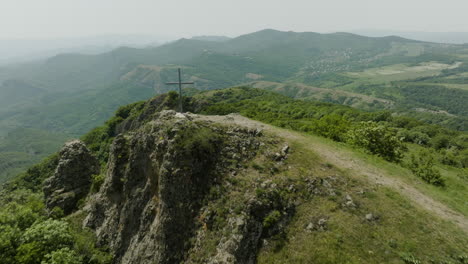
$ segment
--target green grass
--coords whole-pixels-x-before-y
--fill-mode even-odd
[[[415,206],[404,197],[394,190],[369,183],[364,179],[330,167],[320,158],[320,149],[314,142],[320,140],[326,144],[335,144],[330,142],[308,136],[311,140],[307,142],[293,142],[291,155],[288,159],[288,166],[293,167],[287,177],[296,178],[305,177],[311,175],[318,178],[330,176],[338,179],[335,186],[337,197],[315,197],[300,204],[292,221],[286,230],[285,243],[283,247],[266,246],[261,250],[258,259],[258,263],[402,263],[402,256],[411,255],[425,263],[432,261],[438,263],[442,261],[455,261],[457,257],[467,253],[464,246],[468,242],[468,238],[453,224],[441,220]],[[315,230],[308,232],[305,227],[311,222],[315,224],[322,218],[328,219],[325,231]],[[346,193],[351,196],[357,208],[347,208],[342,205]],[[378,221],[370,222],[364,218],[369,212],[378,217]],[[351,154],[350,159],[354,159]]]
[[[398,179],[414,187],[426,195],[435,199],[450,207],[452,209],[468,217],[468,198],[467,179],[459,176],[465,171],[463,169],[440,165],[440,164],[435,167],[440,170],[446,182],[446,187],[439,187],[428,184],[418,178],[408,169],[403,167],[399,164],[388,162],[378,157],[370,155],[362,150],[354,148],[345,144],[332,141],[328,139],[312,135],[303,135],[309,139],[309,141],[301,143],[312,148],[315,144],[325,145],[337,152],[342,153],[350,160],[357,160],[361,161],[365,164],[377,168],[388,176]],[[406,159],[402,162],[407,162],[409,155],[422,148],[414,145],[410,147],[411,152],[406,154]]]

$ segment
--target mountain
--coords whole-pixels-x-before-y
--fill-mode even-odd
[[[148,46],[157,46],[171,39],[163,36],[127,35],[105,35],[101,36],[68,38],[48,39],[0,39],[0,65],[16,63],[22,63],[39,60],[43,60],[60,54],[67,53],[96,54],[105,53],[122,46],[131,47],[138,47],[142,48]]]
[[[408,31],[402,31],[380,30],[357,30],[351,32],[361,35],[371,37],[398,36],[405,38],[417,40],[421,41],[439,43],[462,44],[468,43],[468,32],[420,32],[416,31],[412,32]]]
[[[71,263],[341,263],[347,262],[366,263],[466,263],[468,222],[466,175],[462,165],[438,160],[457,144],[461,151],[468,149],[463,133],[425,124],[409,118],[388,115],[384,112],[369,113],[334,104],[296,100],[268,91],[244,87],[238,87],[200,93],[184,99],[185,107],[193,113],[176,113],[178,95],[173,92],[119,108],[114,117],[78,140],[67,142],[60,151],[7,183],[0,195],[0,242],[0,256],[5,262],[36,263],[59,259]],[[452,140],[446,145],[440,145],[441,135]],[[411,134],[419,136],[415,140],[400,135]],[[421,142],[423,132],[428,142]],[[462,162],[459,155],[453,161]]]
[[[196,90],[209,90],[230,87],[255,81],[298,84],[314,88],[319,95],[311,96],[302,89],[289,89],[288,95],[297,98],[304,95],[304,99],[347,104],[373,111],[385,109],[398,114],[410,115],[423,121],[465,131],[468,124],[465,105],[468,89],[465,79],[468,50],[466,46],[429,43],[396,37],[370,38],[347,33],[330,34],[283,32],[269,29],[241,36],[221,42],[196,39],[181,39],[158,47],[136,48],[120,48],[99,55],[63,54],[38,62],[0,67],[0,83],[1,101],[6,103],[0,105],[0,135],[5,135],[17,128],[28,128],[54,133],[65,134],[66,138],[78,136],[107,119],[118,106],[149,98],[153,95],[173,90],[163,83],[176,80],[176,69],[181,66],[184,80],[194,81]],[[18,150],[24,158],[31,155]]]
[[[224,36],[197,36],[190,38],[194,40],[206,41],[223,42],[230,40],[231,38]]]

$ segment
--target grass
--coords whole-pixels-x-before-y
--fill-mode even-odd
[[[468,242],[468,238],[453,224],[440,220],[429,213],[419,208],[395,191],[385,187],[373,184],[344,170],[340,170],[326,162],[318,154],[321,150],[316,144],[318,140],[326,144],[330,143],[335,144],[334,148],[343,149],[340,145],[323,139],[307,136],[306,142],[292,142],[292,153],[288,160],[287,166],[291,168],[288,173],[288,177],[295,178],[301,178],[309,175],[316,178],[333,177],[337,179],[333,185],[335,189],[336,196],[315,196],[309,200],[305,200],[297,209],[295,216],[286,230],[286,234],[283,239],[287,241],[282,248],[265,246],[260,252],[257,263],[402,263],[402,256],[411,256],[426,263],[433,261],[440,263],[444,261],[455,261],[457,257],[467,253],[464,246]],[[306,226],[310,223],[316,223],[319,218],[328,219],[326,229],[322,231],[318,230],[307,231]],[[349,208],[343,206],[346,193],[351,196],[357,207]],[[369,221],[364,218],[369,212],[378,217],[377,221]],[[349,156],[350,159],[359,158],[367,155],[356,152]]]
[[[426,263],[430,261],[453,261],[452,256],[459,256],[466,253],[464,246],[468,241],[453,225],[441,221],[415,208],[405,199],[395,192],[385,188],[377,188],[359,196],[353,195],[355,202],[359,203],[358,209],[347,211],[339,209],[340,205],[336,202],[326,198],[318,198],[299,207],[293,221],[288,228],[286,238],[288,242],[285,247],[277,251],[266,249],[261,251],[257,263],[402,263],[401,255],[410,254]],[[317,219],[317,215],[328,219],[326,231],[305,232],[305,227],[307,223]],[[379,215],[379,220],[375,222],[368,222],[364,216],[369,212]],[[365,187],[372,188],[361,182],[359,188]]]
[[[412,66],[404,64],[396,64],[388,66],[367,69],[361,72],[350,72],[346,74],[350,77],[358,77],[362,81],[368,81],[374,83],[388,82],[392,81],[405,80],[436,75],[441,73],[442,70],[447,69],[455,66],[452,65],[434,62],[426,62],[420,64],[416,66]]]
[[[468,217],[468,193],[466,181],[458,175],[463,171],[463,170],[447,166],[437,167],[441,171],[442,175],[446,180],[447,187],[437,187],[426,183],[412,174],[410,170],[402,167],[398,164],[388,162],[378,157],[367,154],[365,151],[340,143],[335,142],[331,140],[312,135],[303,134],[309,141],[303,142],[304,146],[308,146],[312,148],[318,144],[327,146],[337,152],[343,153],[350,161],[355,160],[359,160],[373,167],[377,168],[388,176],[398,179],[414,187],[423,193],[448,206],[454,210]],[[416,151],[420,147],[411,146],[410,151]]]

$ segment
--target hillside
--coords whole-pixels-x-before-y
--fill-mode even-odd
[[[327,88],[320,88],[298,83],[281,83],[261,81],[258,81],[249,83],[245,85],[254,88],[263,89],[276,92],[289,97],[302,100],[314,101],[318,101],[343,105],[354,107],[354,108],[370,110],[381,109],[381,110],[394,108],[394,102],[389,100],[382,99],[357,93]]]
[[[40,136],[49,133],[65,135],[57,138],[57,144],[63,143],[63,138],[77,137],[108,119],[118,106],[149,98],[154,95],[166,92],[173,88],[163,84],[176,78],[176,68],[183,67],[184,79],[196,82],[195,88],[202,90],[220,89],[251,82],[297,83],[299,88],[288,89],[287,95],[296,98],[337,103],[374,111],[386,109],[399,114],[412,116],[427,123],[440,124],[453,129],[466,130],[467,122],[465,101],[468,92],[465,80],[466,63],[468,51],[466,46],[428,43],[395,37],[371,38],[345,33],[328,34],[285,32],[270,30],[269,29],[221,41],[213,41],[208,38],[183,39],[161,46],[142,49],[130,48],[121,48],[102,54],[94,55],[62,54],[41,62],[29,63],[0,67],[0,141],[5,141],[8,133],[16,129],[27,128],[42,132],[36,134],[38,141],[49,140]],[[5,164],[18,164],[9,166],[8,170],[17,171],[52,152],[32,156],[20,149],[15,149],[15,159],[21,159],[20,163],[10,160],[11,155],[2,155]],[[0,171],[0,182],[4,179],[9,172]],[[314,88],[302,89],[306,86]]]
[[[466,205],[466,161],[460,155],[454,156],[447,163],[447,152],[457,144],[460,154],[468,147],[461,141],[453,141],[442,147],[440,137],[452,133],[452,139],[466,137],[460,132],[451,132],[413,120],[376,113],[367,113],[343,106],[294,100],[268,91],[241,87],[202,93],[185,99],[186,108],[199,114],[180,114],[170,110],[177,107],[177,94],[170,93],[120,108],[112,119],[77,140],[68,143],[57,153],[6,184],[1,192],[0,221],[3,226],[0,232],[0,257],[8,263],[39,263],[56,255],[69,258],[70,263],[281,263],[289,262],[350,263],[401,263],[438,262],[466,263],[467,255],[468,209]],[[419,141],[403,143],[394,136],[426,130],[429,144]],[[431,163],[414,163],[412,156],[424,160],[428,154],[421,149],[429,150],[434,159]],[[246,116],[283,127],[273,126],[235,114],[221,115],[237,111]],[[360,144],[360,138],[371,140],[377,132],[373,145]],[[375,148],[388,141],[392,147]],[[362,131],[362,121],[370,130]],[[345,119],[336,120],[338,113]]]

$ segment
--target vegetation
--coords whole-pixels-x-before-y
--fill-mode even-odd
[[[2,191],[0,198],[2,205],[0,208],[0,263],[12,263],[39,264],[48,263],[52,264],[59,263],[110,263],[110,257],[104,251],[93,246],[89,246],[89,242],[84,241],[93,241],[93,236],[90,232],[81,229],[81,226],[74,226],[74,216],[54,219],[47,214],[41,194],[25,189],[18,189],[11,192]]]
[[[421,151],[417,157],[413,154],[411,157],[411,162],[409,166],[415,175],[421,178],[428,183],[438,186],[444,186],[445,182],[438,170],[434,168],[434,157],[427,151]]]
[[[361,178],[356,178],[324,161],[313,152],[312,141],[317,135],[335,141],[338,147],[353,149],[382,168],[390,167],[401,172],[410,171],[400,166],[405,165],[416,175],[415,179],[424,179],[436,198],[451,205],[452,201],[458,211],[464,212],[466,205],[459,205],[466,194],[458,185],[466,180],[461,167],[465,167],[467,143],[465,133],[423,123],[414,119],[385,112],[366,112],[339,105],[298,100],[263,90],[240,87],[201,93],[185,99],[187,109],[193,112],[208,114],[221,114],[238,113],[266,123],[312,135],[304,141],[290,141],[292,151],[286,160],[278,165],[267,156],[284,142],[268,141],[259,159],[251,161],[251,168],[244,166],[241,175],[227,179],[227,185],[216,185],[210,191],[206,208],[199,217],[200,225],[206,226],[206,238],[202,241],[201,252],[191,252],[200,262],[217,247],[219,234],[225,232],[230,217],[239,216],[251,197],[268,206],[255,216],[265,231],[261,236],[266,242],[259,254],[258,263],[311,262],[338,263],[347,261],[351,263],[379,263],[405,261],[444,262],[463,263],[466,239],[457,228],[441,221],[417,208],[400,195],[389,189],[375,186]],[[111,263],[111,258],[105,249],[96,247],[92,233],[80,226],[84,216],[78,214],[65,216],[58,210],[46,212],[41,191],[43,181],[53,173],[58,161],[57,155],[53,155],[8,183],[0,196],[0,263]],[[170,93],[147,101],[121,107],[109,121],[81,137],[104,166],[107,162],[107,154],[112,140],[122,128],[147,122],[158,110],[176,108],[178,94]],[[197,134],[188,129],[180,133],[179,142],[181,148],[198,156],[213,155],[212,145],[219,140],[212,130],[199,129]],[[94,176],[91,191],[96,193],[103,181],[104,172]],[[346,207],[347,193],[352,197],[354,206]],[[364,216],[371,212],[379,217],[369,221]],[[292,210],[293,201],[298,201],[296,209]],[[304,229],[312,222],[312,229]],[[451,170],[447,178],[445,170]],[[322,226],[316,226],[322,218]],[[293,250],[301,254],[289,254]]]
[[[417,119],[458,130],[467,130],[468,124],[465,105],[468,88],[465,81],[467,65],[465,47],[457,45],[443,45],[413,41],[395,37],[369,38],[345,33],[325,34],[284,32],[266,30],[219,42],[199,40],[181,40],[159,47],[142,49],[120,48],[108,53],[96,55],[67,54],[54,57],[39,63],[0,68],[0,94],[0,169],[0,182],[10,178],[55,151],[67,139],[80,136],[109,119],[118,107],[135,101],[146,100],[155,94],[170,91],[171,87],[163,85],[166,81],[173,81],[176,67],[183,67],[184,78],[195,80],[197,89],[206,90],[224,88],[259,80],[286,83],[287,87],[281,93],[299,99],[324,101],[372,110],[390,109],[395,112],[410,115]],[[6,135],[18,134],[14,141],[19,143],[6,150],[2,149],[2,145],[12,141]],[[23,142],[30,142],[31,137],[36,140],[34,148],[25,149]],[[33,130],[29,135],[13,132],[16,128]],[[303,90],[304,83],[321,89]]]
[[[221,114],[238,113],[257,120],[281,127],[315,134],[326,137],[339,142],[345,142],[364,149],[387,160],[397,162],[402,159],[406,148],[403,142],[417,144],[442,156],[443,163],[455,167],[466,167],[468,145],[466,133],[451,130],[435,125],[429,125],[408,117],[391,115],[391,112],[366,112],[343,106],[323,103],[296,100],[271,92],[243,87],[199,94],[194,97],[202,107],[199,111],[205,114]]]
[[[348,134],[348,142],[359,147],[365,148],[372,154],[380,156],[389,161],[401,161],[405,147],[400,139],[396,138],[396,132],[383,125],[380,125],[371,121],[366,122],[362,122],[356,125]]]

